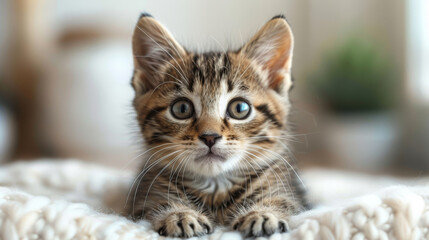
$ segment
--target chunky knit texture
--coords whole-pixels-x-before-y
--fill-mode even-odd
[[[123,209],[129,186],[133,179],[133,172],[112,169],[77,161],[38,161],[29,163],[17,163],[0,168],[0,240],[29,239],[103,239],[161,239],[146,221],[132,222],[119,214]],[[329,205],[326,196],[320,196],[324,204],[292,218],[290,222],[291,232],[271,235],[270,239],[402,239],[429,239],[429,186],[392,186],[362,197],[349,199],[333,204],[336,197],[334,193]],[[328,179],[341,182],[348,181],[348,174],[336,175],[331,172],[319,170],[311,172],[304,172],[307,186],[315,186]],[[218,228],[214,233],[201,239],[243,239],[238,232]],[[395,181],[384,181],[384,185],[376,181],[368,181],[368,176],[360,176],[363,183],[367,183],[370,190],[374,189],[374,185],[383,186]],[[310,198],[317,201],[320,189],[314,191],[309,187]],[[325,186],[332,192],[341,191],[342,185]],[[401,181],[415,185],[416,181]],[[354,175],[355,181],[360,177]]]

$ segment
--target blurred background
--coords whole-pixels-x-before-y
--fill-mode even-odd
[[[237,49],[270,18],[281,13],[285,14],[294,31],[296,41],[293,70],[296,86],[292,93],[295,150],[301,168],[318,166],[373,172],[419,175],[429,173],[429,2],[425,0],[276,0],[265,1],[253,0],[218,1],[200,0],[114,0],[6,0],[0,2],[0,163],[18,160],[31,160],[42,157],[59,158],[77,158],[109,165],[123,166],[141,152],[141,143],[131,103],[133,93],[130,83],[132,71],[131,35],[140,12],[148,12],[165,25],[186,48],[199,51]]]

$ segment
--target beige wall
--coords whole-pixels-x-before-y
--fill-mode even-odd
[[[225,48],[237,48],[247,39],[264,23],[273,16],[281,13],[285,14],[293,28],[296,40],[294,70],[297,80],[304,78],[310,70],[316,67],[326,49],[332,47],[350,34],[359,31],[364,35],[381,43],[384,51],[388,53],[398,66],[400,74],[404,76],[405,36],[406,0],[270,0],[266,1],[254,0],[180,0],[148,0],[144,1],[134,0],[125,1],[103,0],[86,1],[82,0],[62,1],[57,6],[56,21],[65,25],[98,24],[105,27],[127,29],[130,33],[140,12],[149,12],[168,27],[178,40],[190,49],[207,50],[221,50]],[[80,7],[84,5],[85,11]]]

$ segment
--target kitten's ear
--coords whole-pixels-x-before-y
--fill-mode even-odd
[[[262,27],[240,51],[240,53],[254,61],[265,70],[268,72],[268,86],[280,93],[284,93],[288,91],[292,84],[291,76],[290,74],[292,62],[293,48],[294,43],[292,31],[284,16],[280,15],[273,18]]]
[[[132,45],[134,60],[135,73],[132,82],[132,84],[136,92],[143,93],[156,87],[162,79],[162,66],[168,65],[171,60],[185,56],[186,52],[182,46],[176,41],[165,27],[148,14],[142,14],[135,28],[132,39]]]

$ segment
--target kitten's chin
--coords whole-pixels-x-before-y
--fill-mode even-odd
[[[194,163],[190,167],[192,172],[197,175],[209,177],[215,177],[219,175],[223,174],[229,171],[233,168],[234,164],[237,160],[236,156],[227,158],[222,156],[211,153],[202,156],[194,159]]]
[[[204,163],[204,162],[208,163],[217,162],[223,162],[227,161],[226,157],[224,157],[220,155],[215,154],[211,152],[207,154],[202,156],[195,159],[196,162],[200,162]]]

